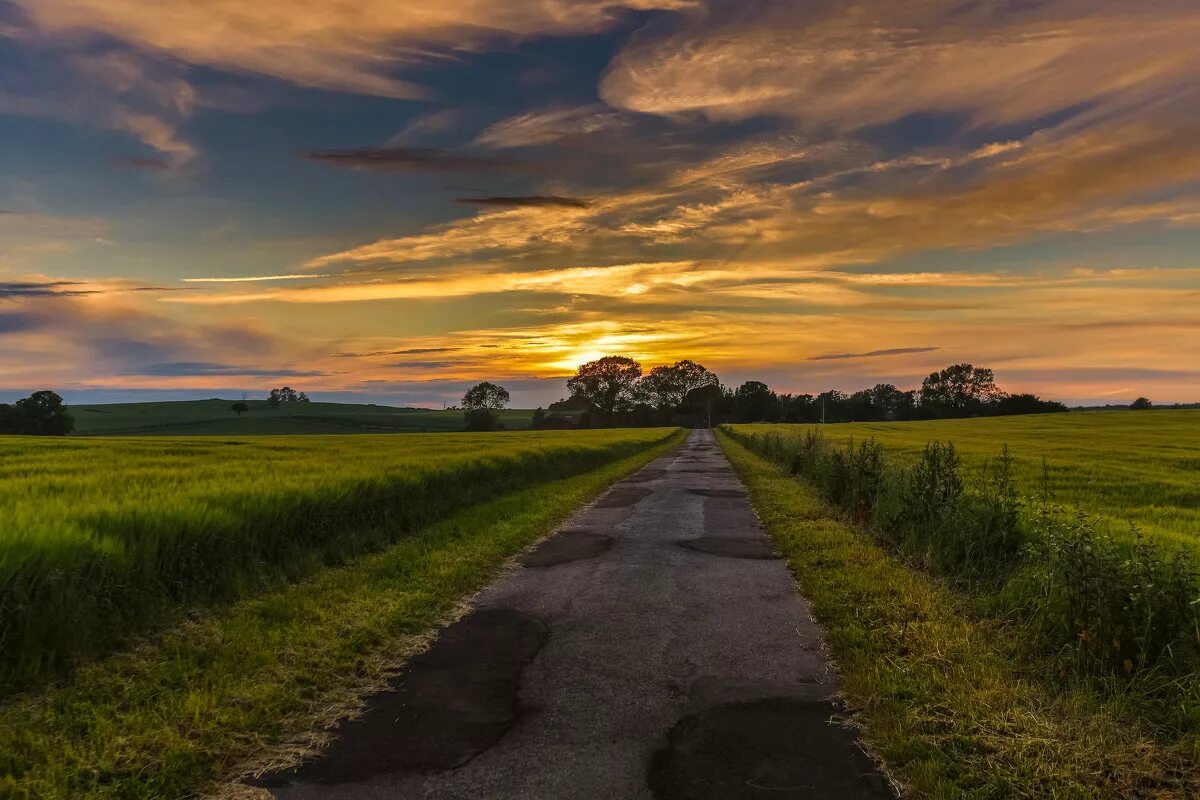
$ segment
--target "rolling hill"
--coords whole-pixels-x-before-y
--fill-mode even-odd
[[[208,400],[74,405],[69,408],[76,420],[76,435],[204,435],[317,434],[444,432],[463,430],[463,412],[373,405],[317,402],[287,404],[272,408],[265,400],[248,400],[249,411],[239,417],[230,409],[235,400],[213,398]],[[532,410],[510,409],[501,413],[502,424],[509,430],[528,429],[532,418]]]

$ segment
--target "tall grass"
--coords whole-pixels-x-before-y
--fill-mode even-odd
[[[36,682],[74,663],[111,650],[126,637],[194,606],[231,599],[280,579],[294,579],[314,569],[384,545],[388,539],[506,490],[582,472],[647,448],[671,435],[666,429],[466,435],[245,438],[225,441],[169,440],[54,440],[0,437],[0,689],[6,691]]]
[[[1019,495],[1013,479],[1013,457],[1006,447],[971,480],[965,479],[957,449],[952,443],[928,442],[915,461],[891,461],[878,441],[832,443],[814,429],[789,432],[733,429],[727,431],[738,442],[815,484],[828,503],[915,563],[988,601],[985,605],[1011,615],[1022,627],[1030,649],[1052,657],[1054,667],[1073,666],[1078,672],[1128,677],[1155,670],[1187,674],[1200,666],[1200,579],[1190,550],[1151,541],[1135,531],[1131,537],[1117,538],[1082,513],[1070,514],[1050,505],[1046,498],[1026,503]]]

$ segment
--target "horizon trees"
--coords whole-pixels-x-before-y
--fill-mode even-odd
[[[283,404],[294,403],[306,403],[310,402],[308,396],[303,392],[297,392],[290,387],[284,386],[285,387],[272,389],[268,396],[268,403],[270,407],[275,408]]]

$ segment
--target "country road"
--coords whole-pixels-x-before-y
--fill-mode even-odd
[[[773,550],[731,468],[709,431],[693,431],[685,445],[616,485],[478,597],[474,612],[443,631],[430,650],[414,659],[388,690],[371,698],[365,715],[343,724],[331,749],[293,771],[265,776],[259,783],[281,800],[412,798],[488,800],[823,798],[888,798],[892,792],[847,728],[833,722],[836,679],[821,648],[821,635],[784,564]]]

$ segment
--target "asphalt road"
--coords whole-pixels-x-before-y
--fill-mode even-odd
[[[708,431],[694,431],[684,446],[618,484],[478,597],[475,611],[445,630],[430,650],[413,660],[388,690],[371,698],[366,714],[341,725],[334,745],[321,757],[259,782],[282,800],[408,798],[491,800],[815,798],[885,798],[893,795],[849,730],[836,722],[836,679],[820,647],[821,636],[783,563],[773,550],[730,466]]]

